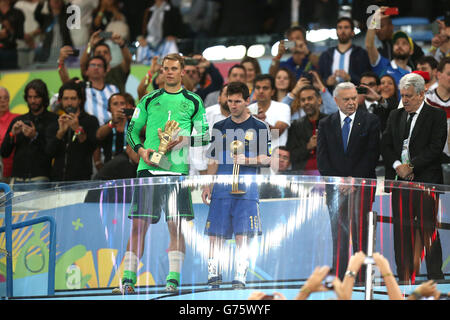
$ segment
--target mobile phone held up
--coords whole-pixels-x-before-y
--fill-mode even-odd
[[[398,7],[390,7],[388,8],[384,11],[384,15],[392,16],[397,15],[399,15],[399,12]]]
[[[107,32],[103,31],[99,33],[99,37],[103,38],[104,39],[111,39],[112,37],[112,32]]]
[[[365,87],[357,87],[356,90],[357,88],[357,93],[360,94],[366,94],[368,93],[368,89]]]
[[[123,108],[122,111],[127,117],[131,117],[134,113],[134,109],[127,108]]]
[[[292,50],[295,46],[296,45],[295,41],[284,41],[284,46],[286,50]]]
[[[73,49],[71,54],[69,55],[71,56],[78,57],[80,53],[80,50],[78,49]]]

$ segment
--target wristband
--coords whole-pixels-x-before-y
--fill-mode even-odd
[[[76,129],[74,134],[77,136],[82,134],[83,132],[84,134],[84,130],[82,126],[79,126],[77,130]]]
[[[385,273],[387,274],[382,274],[382,277],[394,276],[393,275],[392,273]]]
[[[113,120],[110,120],[107,125],[109,128],[113,129],[115,126],[112,121]]]
[[[350,270],[348,270],[347,272],[346,270],[345,276],[349,276],[353,278],[356,278],[356,273]]]

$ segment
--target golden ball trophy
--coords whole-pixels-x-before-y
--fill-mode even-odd
[[[238,186],[239,176],[240,165],[239,165],[234,157],[235,156],[244,152],[244,146],[243,142],[236,140],[232,142],[231,141],[230,147],[233,159],[233,164],[232,185],[232,190],[229,194],[245,194],[246,192],[247,191],[239,190]]]

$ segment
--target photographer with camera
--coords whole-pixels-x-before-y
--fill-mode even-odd
[[[95,134],[98,127],[98,121],[96,117],[88,114],[84,111],[84,97],[82,88],[78,83],[70,82],[65,84],[60,88],[58,97],[60,101],[64,113],[59,116],[58,121],[49,128],[49,138],[47,146],[47,152],[54,160],[51,175],[51,181],[73,181],[90,180],[92,173],[92,155],[97,146]]]
[[[136,177],[136,171],[139,158],[137,154],[126,144],[126,134],[128,126],[135,109],[134,99],[131,95],[127,94],[116,93],[109,98],[108,105],[108,109],[112,115],[112,120],[98,128],[96,135],[97,139],[100,143],[104,151],[105,161],[104,167],[100,169],[98,173],[95,177],[96,180],[107,180],[131,178]]]
[[[51,166],[51,157],[46,153],[47,135],[47,128],[57,122],[57,116],[46,109],[49,104],[49,96],[46,84],[41,79],[35,79],[28,83],[25,88],[25,99],[29,108],[29,112],[23,115],[18,116],[10,123],[1,147],[1,156],[4,158],[9,157],[14,151],[14,158],[11,182],[11,185],[22,183],[26,184],[14,189],[15,191],[24,190],[39,187],[36,185],[33,186],[29,183],[45,182],[49,181]]]

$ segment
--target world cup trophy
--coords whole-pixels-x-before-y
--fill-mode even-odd
[[[180,130],[178,122],[174,120],[170,120],[170,111],[169,113],[169,118],[164,127],[164,132],[158,127],[158,136],[160,140],[160,144],[157,151],[153,152],[150,158],[150,162],[155,165],[165,170],[170,170],[171,164],[168,159],[166,155],[168,144],[175,139],[177,135]]]
[[[246,192],[247,191],[239,190],[238,186],[239,176],[240,165],[239,165],[234,157],[235,156],[244,152],[244,146],[243,142],[236,140],[232,142],[231,141],[230,147],[233,158],[233,164],[232,185],[232,189],[231,194],[245,194]]]

